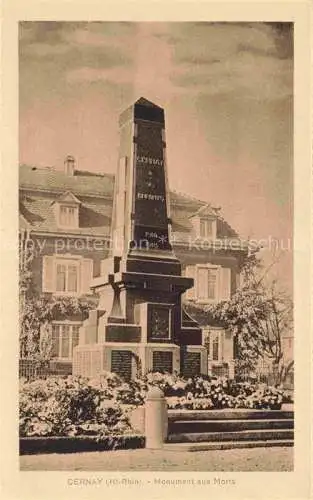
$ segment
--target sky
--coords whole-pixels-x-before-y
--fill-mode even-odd
[[[182,23],[124,22],[21,22],[20,26],[19,65],[19,104],[20,162],[38,166],[51,166],[62,170],[65,155],[74,155],[79,169],[103,173],[115,173],[119,140],[118,116],[127,107],[142,96],[165,109],[168,171],[170,189],[188,194],[222,208],[222,215],[243,238],[263,239],[267,249],[263,255],[268,261],[277,256],[275,240],[279,241],[279,263],[271,269],[289,290],[292,282],[292,256],[289,250],[292,241],[293,151],[293,40],[292,25],[288,23],[226,23],[186,22]]]

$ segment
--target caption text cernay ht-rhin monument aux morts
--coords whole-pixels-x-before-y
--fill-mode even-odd
[[[185,291],[193,286],[193,279],[182,276],[180,261],[176,258],[171,245],[171,224],[168,193],[164,109],[142,98],[120,115],[120,140],[118,169],[115,186],[111,238],[111,256],[106,260],[105,273],[93,280],[91,286],[100,296],[98,308],[91,311],[81,330],[79,344],[74,350],[73,374],[93,377],[104,371],[112,371],[127,379],[133,378],[149,371],[181,372],[187,376],[207,372],[207,353],[202,344],[202,330],[183,310],[181,296]]]

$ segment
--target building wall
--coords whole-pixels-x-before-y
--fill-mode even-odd
[[[108,255],[108,240],[102,239],[103,240],[90,238],[88,239],[81,237],[65,237],[61,234],[56,237],[46,236],[34,236],[33,239],[35,242],[36,253],[32,265],[32,276],[34,284],[39,293],[44,293],[43,284],[43,261],[45,256],[53,256],[57,259],[59,257],[80,257],[93,260],[93,268],[92,277],[100,276],[101,263]]]

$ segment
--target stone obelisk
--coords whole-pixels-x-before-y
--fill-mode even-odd
[[[115,371],[126,379],[151,370],[157,371],[206,373],[206,350],[201,346],[202,329],[182,311],[181,295],[193,285],[193,279],[182,276],[180,263],[173,251],[171,244],[171,225],[167,176],[165,124],[164,110],[142,97],[120,115],[120,142],[118,168],[114,191],[110,255],[102,269],[102,275],[94,280],[91,286],[100,294],[98,309],[91,312],[82,330],[79,344],[74,353],[73,373],[92,376],[104,371]]]

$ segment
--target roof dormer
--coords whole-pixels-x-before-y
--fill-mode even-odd
[[[77,229],[79,226],[79,207],[81,203],[69,190],[60,196],[57,200],[53,202],[54,207],[54,211],[57,224],[60,228],[66,228]]]
[[[193,226],[193,231],[196,237],[205,239],[214,240],[216,239],[217,217],[218,209],[212,207],[212,206],[208,204],[203,206],[189,218]]]

